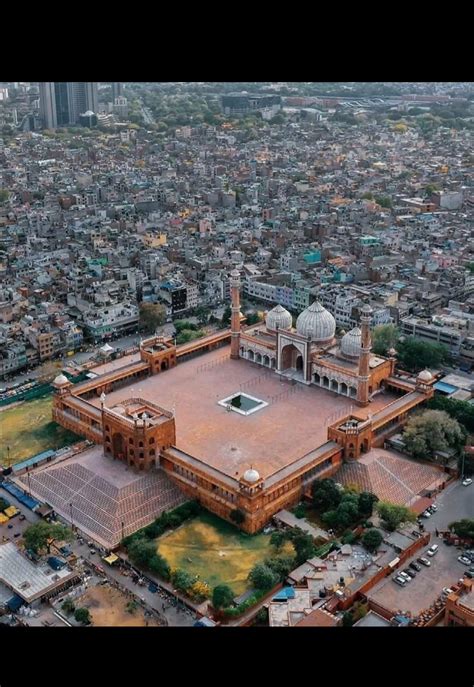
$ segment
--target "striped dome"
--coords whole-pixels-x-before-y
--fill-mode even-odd
[[[269,330],[274,331],[278,328],[279,329],[288,329],[292,327],[292,317],[290,313],[282,306],[279,304],[268,312],[265,319],[266,327]]]
[[[360,354],[361,346],[361,335],[362,333],[359,327],[355,327],[342,337],[341,342],[341,351],[345,356],[357,358]]]
[[[334,317],[316,300],[312,305],[305,309],[299,316],[296,323],[297,332],[304,336],[309,336],[313,342],[325,343],[334,338],[336,327],[336,323]]]

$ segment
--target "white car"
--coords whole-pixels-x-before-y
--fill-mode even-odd
[[[403,572],[400,572],[398,576],[405,580],[406,583],[411,582],[412,578],[406,573],[402,571]]]
[[[463,480],[462,485],[464,486],[468,486],[473,483],[471,482],[474,481],[470,478],[467,478]]]

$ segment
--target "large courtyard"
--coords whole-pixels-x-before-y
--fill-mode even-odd
[[[41,398],[23,402],[13,407],[6,407],[0,411],[0,465],[14,464],[49,449],[58,449],[79,440],[77,436],[52,420],[52,396],[48,395]]]
[[[397,397],[386,392],[378,394],[367,408],[360,408],[354,405],[354,400],[320,388],[291,382],[282,378],[273,371],[245,360],[230,360],[230,347],[224,347],[182,363],[168,372],[135,382],[108,395],[105,404],[111,407],[128,397],[139,397],[150,400],[165,408],[175,410],[176,424],[176,445],[180,449],[233,477],[240,476],[251,464],[265,478],[318,447],[327,441],[327,426],[350,411],[362,418],[381,409]],[[237,393],[243,393],[269,404],[246,416],[228,409],[218,403]],[[93,403],[98,406],[100,399],[93,399]]]
[[[248,575],[252,568],[266,558],[275,557],[275,553],[270,544],[270,534],[248,535],[210,513],[204,513],[171,532],[164,535],[157,540],[159,553],[163,555],[171,567],[183,569],[194,575],[199,575],[199,579],[208,583],[211,589],[219,584],[228,584],[237,595],[244,592],[249,588]],[[292,549],[290,544],[290,554]]]

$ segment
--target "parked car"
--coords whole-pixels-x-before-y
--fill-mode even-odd
[[[474,570],[473,572],[469,571],[466,571],[464,574],[464,576],[469,578],[470,579],[474,579]]]
[[[411,582],[412,579],[410,575],[403,571],[402,570],[399,574],[399,576],[407,582]]]
[[[467,478],[463,480],[462,485],[464,486],[468,486],[473,483],[471,482],[474,481],[470,478]]]
[[[454,590],[450,588],[445,587],[442,591],[443,595],[448,595],[452,593],[453,593]]]
[[[403,572],[412,578],[412,579],[416,577],[416,573],[413,569],[407,568],[403,570]]]
[[[428,556],[432,557],[437,554],[439,547],[437,544],[434,544],[428,549],[427,554]]]
[[[431,513],[427,510],[425,510],[421,515],[421,517],[425,518],[429,518],[431,517]]]
[[[425,566],[429,567],[431,564],[431,562],[427,559],[424,557],[420,557],[416,560],[420,563]]]
[[[419,538],[421,535],[421,533],[416,530],[414,530],[410,533],[417,538]]]
[[[431,509],[431,511],[436,512],[438,508],[436,504],[432,504]]]
[[[404,587],[406,584],[406,580],[400,576],[395,576],[391,579],[400,586]]]
[[[460,555],[462,556],[458,556],[457,560],[463,564],[466,565],[471,565],[471,560],[466,556]]]
[[[422,569],[420,565],[416,562],[412,561],[409,565],[409,567],[418,572],[420,572]]]

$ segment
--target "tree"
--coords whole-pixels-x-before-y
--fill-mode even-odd
[[[341,500],[341,493],[333,480],[329,479],[324,479],[319,481],[315,481],[312,486],[312,491],[313,505],[316,511],[321,512],[336,508],[339,504]]]
[[[231,310],[230,306],[226,306],[225,311],[224,309],[223,315],[221,319],[221,323],[222,327],[226,327],[230,325],[231,317]]]
[[[66,599],[62,605],[61,607],[62,611],[68,615],[70,615],[75,612],[76,608],[74,602],[70,599]]]
[[[139,324],[140,330],[146,333],[154,333],[156,329],[164,324],[166,320],[166,307],[161,304],[157,304],[142,302],[139,307]]]
[[[10,505],[8,501],[1,497],[0,498],[0,512],[4,511],[5,509],[9,507],[9,505]]]
[[[374,494],[370,492],[360,492],[358,499],[358,508],[360,516],[364,518],[368,518],[372,515],[373,511],[374,504],[378,501],[378,497]]]
[[[143,537],[141,537],[133,540],[128,547],[128,554],[133,563],[140,567],[140,566],[147,567],[151,559],[156,553],[156,544],[152,541],[148,540]]]
[[[354,619],[352,613],[348,611],[345,611],[343,615],[342,622],[343,627],[352,627],[354,623]]]
[[[0,189],[0,204],[3,204],[8,200],[9,196],[9,192],[5,189]]]
[[[282,531],[277,530],[271,534],[270,540],[270,544],[278,551],[282,548],[288,537],[286,533]]]
[[[460,450],[465,441],[465,433],[458,422],[443,411],[437,410],[428,410],[422,413],[410,417],[403,432],[403,439],[406,447],[412,456],[435,459],[437,452],[445,452],[451,449]]]
[[[474,519],[462,519],[459,521],[455,521],[448,525],[449,531],[454,531],[456,535],[463,538],[467,538],[474,539]]]
[[[392,206],[392,202],[390,198],[386,196],[376,196],[375,199],[376,203],[381,207],[386,208],[391,208]]]
[[[260,322],[260,318],[258,314],[256,313],[249,312],[245,314],[246,320],[246,324],[250,326],[250,325],[254,325]]]
[[[254,587],[260,590],[269,590],[277,583],[278,579],[277,575],[266,564],[259,563],[252,569],[248,577]]]
[[[230,519],[238,525],[242,524],[245,520],[245,513],[240,509],[235,509],[231,511],[230,515]]]
[[[179,590],[185,592],[193,585],[196,580],[193,576],[186,571],[178,569],[172,574],[172,581],[175,587]]]
[[[431,409],[445,411],[453,418],[457,420],[469,432],[474,433],[474,406],[469,402],[446,397],[438,394],[436,394],[428,402],[427,406]]]
[[[412,372],[418,372],[426,368],[437,368],[444,362],[449,362],[450,356],[448,348],[442,344],[428,342],[422,341],[413,337],[409,337],[402,341],[398,341],[397,348],[398,360],[401,366]]]
[[[362,542],[365,547],[371,552],[376,551],[383,540],[383,534],[377,529],[373,528],[367,530],[362,537]]]
[[[375,354],[386,356],[389,350],[396,347],[399,337],[399,331],[395,325],[391,324],[379,325],[375,327],[372,333],[372,349]]]
[[[288,576],[291,571],[295,568],[295,563],[298,564],[292,556],[280,556],[282,557],[267,559],[265,561],[265,565],[273,571],[278,577],[280,582],[284,582]],[[308,560],[305,557],[304,560]]]
[[[296,554],[296,562],[298,566],[310,558],[314,555],[314,542],[312,536],[304,532],[298,528],[293,528],[291,540]]]
[[[84,625],[87,625],[91,623],[91,618],[90,613],[88,609],[84,607],[82,607],[75,610],[74,617],[76,621]]]
[[[51,540],[60,540],[71,541],[73,537],[72,531],[67,527],[63,525],[55,523],[49,523],[45,521],[40,521],[27,527],[24,531],[24,539],[26,548],[38,553],[42,549],[46,548],[49,554]]]
[[[385,528],[390,531],[394,531],[403,522],[412,522],[416,520],[416,516],[414,512],[404,506],[388,503],[390,502],[379,501],[376,508]]]
[[[212,604],[216,609],[225,608],[229,607],[233,602],[234,596],[234,591],[227,585],[223,584],[215,587],[212,592]]]
[[[171,572],[169,565],[163,556],[155,552],[149,560],[148,565],[149,570],[165,580],[169,580]]]

